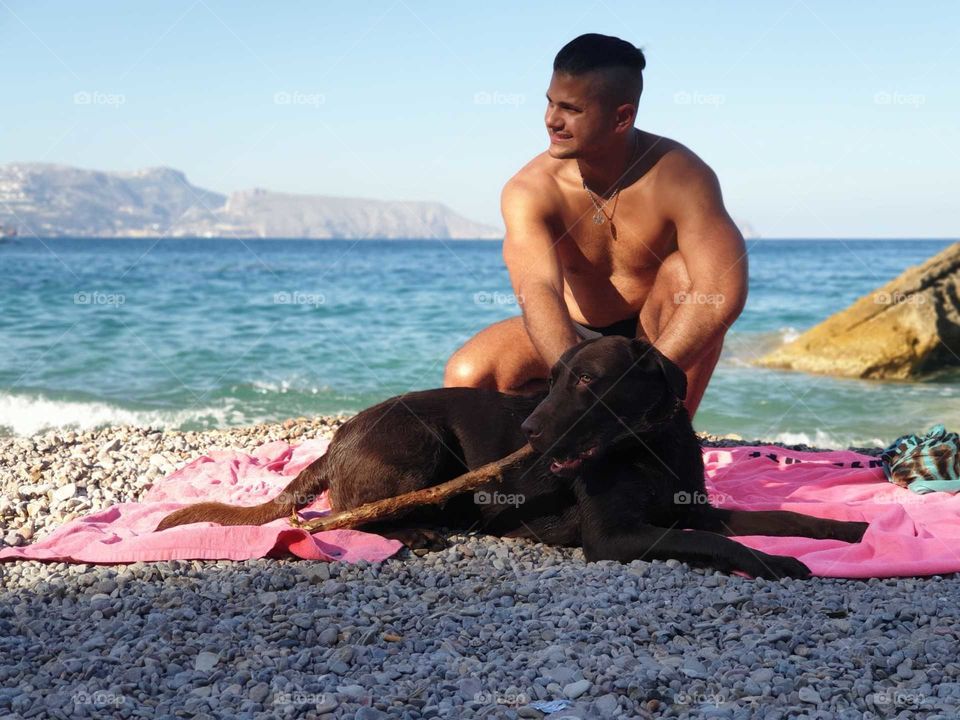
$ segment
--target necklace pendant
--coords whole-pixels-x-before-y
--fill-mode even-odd
[[[603,224],[605,221],[605,217],[603,213],[599,210],[593,215],[593,220],[594,224],[599,225]]]

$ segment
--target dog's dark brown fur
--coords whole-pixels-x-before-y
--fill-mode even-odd
[[[536,397],[522,397],[469,388],[447,388],[404,394],[363,411],[339,427],[326,454],[300,473],[276,499],[250,508],[206,502],[176,511],[160,522],[159,530],[202,520],[227,525],[257,525],[290,515],[328,488],[334,512],[435,485],[512,453],[528,441],[540,455],[504,477],[502,483],[450,501],[446,506],[419,508],[398,522],[369,528],[415,544],[433,536],[419,533],[421,527],[476,529],[489,534],[530,538],[550,544],[582,546],[587,560],[675,559],[765,577],[807,577],[810,571],[797,559],[758,552],[724,537],[728,535],[791,535],[859,542],[867,523],[833,521],[784,511],[748,512],[713,508],[706,500],[701,450],[682,401],[687,387],[683,372],[645,341],[606,336],[569,349],[553,369],[550,392]]]

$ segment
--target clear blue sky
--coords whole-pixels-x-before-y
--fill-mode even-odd
[[[240,4],[207,0],[82,3],[0,0],[0,86],[5,94],[0,121],[0,161],[47,161],[116,171],[164,164],[184,170],[194,184],[224,192],[256,186],[291,192],[441,201],[473,219],[499,225],[499,192],[506,179],[547,144],[541,116],[553,56],[563,43],[584,31],[618,35],[646,49],[648,61],[638,126],[686,143],[718,171],[730,211],[766,237],[955,237],[960,231],[955,199],[960,163],[959,4],[955,2],[683,2],[670,4],[624,0],[471,3],[406,0]]]

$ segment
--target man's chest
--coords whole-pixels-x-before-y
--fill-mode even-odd
[[[654,273],[666,257],[677,248],[675,227],[663,214],[649,195],[640,189],[632,188],[622,192],[619,198],[597,205],[582,188],[580,193],[567,193],[553,229],[557,242],[558,256],[566,276],[591,275],[634,277]]]

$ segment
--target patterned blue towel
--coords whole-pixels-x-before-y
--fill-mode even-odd
[[[936,491],[955,492],[960,491],[960,438],[956,432],[947,432],[943,424],[936,424],[923,437],[914,434],[901,436],[880,454],[885,474],[889,481],[917,493],[923,494]]]

